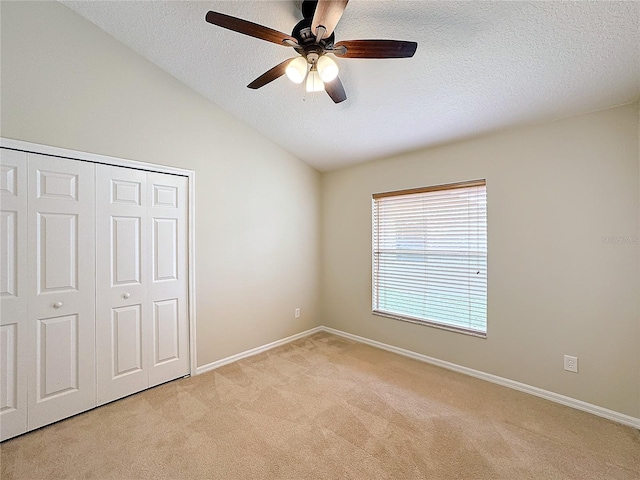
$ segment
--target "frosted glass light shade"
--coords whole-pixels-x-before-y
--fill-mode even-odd
[[[324,55],[319,58],[317,62],[317,69],[319,74],[321,78],[324,82],[329,82],[333,80],[337,77],[338,73],[338,67],[336,63],[328,56]]]
[[[317,70],[312,69],[307,76],[306,85],[306,91],[311,92],[324,91],[324,84]]]
[[[285,72],[288,78],[295,83],[299,84],[303,82],[307,73],[307,60],[303,57],[297,57],[290,62],[287,66]]]

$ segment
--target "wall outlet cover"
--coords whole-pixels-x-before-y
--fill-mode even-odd
[[[578,373],[578,357],[568,355],[564,355],[564,370],[569,371],[574,373]]]

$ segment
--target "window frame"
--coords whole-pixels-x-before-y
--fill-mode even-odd
[[[485,272],[486,278],[484,285],[484,303],[485,307],[484,330],[480,330],[458,326],[430,319],[414,317],[404,313],[398,313],[376,309],[376,299],[378,295],[379,287],[376,283],[378,278],[376,272],[376,253],[380,235],[379,228],[376,230],[376,201],[390,197],[399,197],[408,195],[477,187],[484,187],[484,212],[487,216],[487,202],[486,179],[479,179],[470,181],[443,184],[400,190],[377,193],[372,194],[372,266],[371,270],[372,274],[371,282],[372,288],[371,296],[372,314],[379,316],[454,332],[481,338],[487,338],[488,330],[488,272]],[[484,231],[485,235],[484,261],[488,271],[488,219],[485,215]]]

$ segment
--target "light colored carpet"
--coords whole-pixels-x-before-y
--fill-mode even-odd
[[[320,333],[196,377],[174,381],[3,443],[0,447],[2,480],[47,478],[120,479],[154,478],[193,479],[628,479],[640,479],[640,431],[522,393],[324,333]]]

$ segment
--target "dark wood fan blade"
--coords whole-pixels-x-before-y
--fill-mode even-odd
[[[347,99],[346,94],[343,86],[338,76],[330,82],[325,82],[324,86],[327,93],[335,103],[340,103]]]
[[[235,17],[212,11],[208,11],[205,18],[207,22],[236,32],[284,46],[283,40],[291,40],[297,44],[297,40],[289,35],[258,24]]]
[[[351,41],[342,41],[335,44],[335,48],[346,47],[347,51],[343,54],[336,52],[335,54],[342,58],[364,58],[373,59],[396,58],[407,58],[413,56],[417,48],[417,42],[390,40],[353,40]]]
[[[257,78],[246,87],[253,89],[257,89],[260,88],[274,80],[285,74],[286,69],[289,62],[293,60],[293,58],[284,61],[269,70]]]
[[[326,31],[322,38],[327,38],[332,34],[344,11],[349,0],[318,0],[318,1],[312,22],[312,33],[316,35],[316,28],[319,26],[325,26]]]

